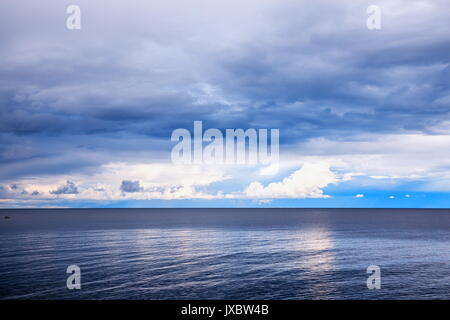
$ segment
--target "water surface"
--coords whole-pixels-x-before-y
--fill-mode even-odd
[[[54,210],[2,210],[0,226],[0,299],[450,299],[450,210],[346,209],[98,209]],[[66,285],[66,267],[74,263],[81,268],[82,290],[67,290]],[[382,289],[368,290],[366,268],[370,265],[379,265],[382,271]]]

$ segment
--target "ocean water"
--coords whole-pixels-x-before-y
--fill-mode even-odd
[[[50,209],[46,210],[0,210],[0,299],[450,299],[450,210],[346,209],[83,209],[71,210]],[[81,290],[68,290],[66,286],[66,267],[74,264],[81,268]],[[368,276],[366,269],[370,264],[381,267],[381,289],[368,290],[366,283]]]

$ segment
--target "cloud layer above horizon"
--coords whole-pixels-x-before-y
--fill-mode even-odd
[[[56,205],[60,202],[136,200],[221,199],[328,199],[346,191],[356,201],[367,201],[372,190],[404,192],[450,192],[450,13],[445,0],[337,1],[262,0],[234,1],[179,0],[159,1],[107,1],[5,0],[0,3],[0,59],[0,206]],[[202,120],[205,128],[280,128],[280,171],[264,166],[209,166],[205,165],[175,166],[170,162],[171,132],[178,128],[192,129],[194,120]],[[66,8],[71,4],[79,4],[82,14],[82,30],[66,30]],[[374,3],[382,8],[382,30],[368,30],[366,8]]]

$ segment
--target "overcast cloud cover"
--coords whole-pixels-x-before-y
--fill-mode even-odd
[[[450,14],[447,0],[331,1],[272,0],[210,1],[153,0],[149,1],[63,0],[1,0],[0,8],[0,206],[166,206],[170,205],[243,206],[449,206],[450,184]],[[193,120],[202,120],[205,128],[280,128],[280,171],[261,166],[175,166],[170,162],[171,132],[177,128],[193,129]],[[82,30],[66,29],[66,7],[71,4],[80,5],[82,15]],[[368,30],[366,8],[374,4],[382,8],[382,30]]]

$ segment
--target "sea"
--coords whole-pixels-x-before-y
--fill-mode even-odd
[[[0,209],[0,299],[244,299],[248,300],[359,299],[450,299],[450,210],[400,209],[243,209]],[[68,288],[67,279],[73,274],[67,273],[69,266],[79,267],[80,289]],[[378,269],[378,287],[373,287],[374,266]]]

